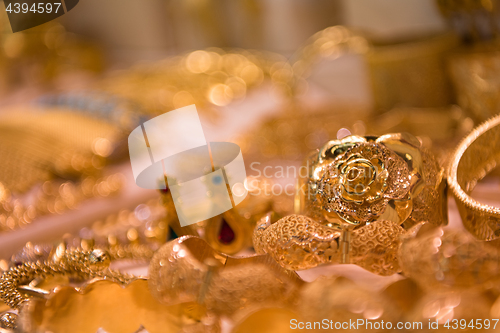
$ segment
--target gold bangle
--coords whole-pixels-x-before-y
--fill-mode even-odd
[[[452,156],[448,176],[448,181],[451,191],[454,196],[464,225],[466,229],[479,239],[490,241],[500,238],[500,208],[483,204],[472,198],[470,194],[480,180],[496,167],[500,159],[499,149],[500,143],[500,116],[495,116],[477,127],[466,137],[460,143]]]
[[[140,260],[149,259],[153,256],[154,250],[152,244],[136,244],[109,246],[107,251],[101,248],[92,248],[82,241],[82,248],[67,249],[65,244],[61,242],[58,246],[46,245],[38,245],[34,246],[30,243],[18,254],[13,256],[10,267],[1,274],[0,281],[0,299],[13,310],[22,311],[26,304],[34,298],[44,299],[51,293],[39,287],[45,284],[42,280],[58,275],[74,277],[83,280],[101,279],[111,282],[126,285],[135,280],[135,276],[109,269],[111,260],[129,259]],[[0,328],[16,328],[18,319],[18,314],[7,312],[0,316]]]
[[[75,274],[84,277],[101,277],[106,276],[103,269],[109,265],[110,258],[108,254],[100,249],[88,251],[75,250],[66,252],[57,263],[48,261],[40,262],[40,261],[32,263],[28,262],[18,266],[14,267],[3,273],[0,285],[0,298],[13,309],[19,309],[27,299],[17,290],[22,283],[31,281],[36,277],[44,277],[55,274]]]

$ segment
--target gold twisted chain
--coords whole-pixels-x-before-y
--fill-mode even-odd
[[[110,279],[114,281],[126,283],[131,280],[131,276],[126,275],[117,271],[113,271],[108,268],[110,260],[110,255],[104,251],[99,249],[95,249],[91,251],[83,251],[78,249],[68,251],[64,254],[59,262],[53,262],[49,260],[34,262],[27,262],[11,268],[7,271],[3,273],[0,283],[0,298],[13,309],[19,309],[24,301],[28,300],[18,290],[19,286],[36,278],[44,278],[58,274],[71,275],[76,275],[81,278],[85,279],[98,277]]]
[[[75,276],[82,279],[102,278],[114,282],[122,284],[128,284],[135,278],[133,275],[122,273],[116,270],[111,270],[109,267],[111,260],[125,259],[149,259],[153,256],[154,252],[153,248],[149,245],[145,244],[129,244],[127,245],[118,245],[110,247],[108,251],[100,249],[87,250],[77,249],[67,250],[56,260],[51,259],[25,262],[19,265],[12,267],[4,272],[0,279],[0,299],[12,309],[18,310],[22,307],[23,303],[29,300],[29,296],[25,296],[20,292],[20,288],[24,284],[28,283],[36,279],[44,279],[51,276],[60,275]],[[8,329],[14,329],[17,325],[18,315],[11,312],[6,312],[0,318],[0,327]]]

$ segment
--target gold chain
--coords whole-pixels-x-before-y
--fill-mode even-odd
[[[138,244],[130,244],[128,245],[119,245],[111,247],[108,252],[101,249],[86,250],[78,249],[66,250],[62,256],[56,261],[50,259],[43,261],[27,262],[12,267],[3,273],[0,279],[0,299],[12,309],[19,310],[25,302],[29,300],[29,296],[25,296],[19,291],[19,287],[36,279],[44,279],[51,276],[58,275],[66,275],[75,276],[82,279],[102,278],[114,282],[122,284],[129,284],[135,277],[132,275],[123,273],[109,268],[110,261],[114,259],[149,259],[153,256],[154,252],[150,245]],[[8,312],[0,316],[0,327],[7,329],[16,329],[18,317],[15,313]]]
[[[29,300],[19,292],[17,288],[23,283],[29,282],[36,278],[45,278],[56,274],[73,275],[86,279],[98,277],[110,279],[117,282],[125,283],[131,280],[131,276],[123,274],[117,271],[113,271],[108,268],[110,257],[105,251],[98,249],[90,251],[79,250],[74,250],[66,251],[59,262],[53,262],[49,260],[34,262],[27,262],[11,268],[7,271],[3,273],[0,284],[0,298],[9,306],[13,309],[19,309],[24,301]]]

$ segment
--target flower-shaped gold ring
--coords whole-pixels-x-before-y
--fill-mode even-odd
[[[417,138],[404,132],[374,137],[349,136],[343,139],[331,141],[312,154],[307,162],[308,176],[301,179],[298,190],[297,209],[302,215],[288,216],[274,223],[268,219],[264,219],[257,225],[254,235],[254,245],[258,253],[269,253],[283,266],[290,269],[306,269],[325,263],[355,263],[375,273],[386,275],[401,271],[397,262],[397,249],[402,235],[410,228],[422,222],[437,225],[447,224],[446,198],[446,182],[443,170],[431,153],[424,149]]]

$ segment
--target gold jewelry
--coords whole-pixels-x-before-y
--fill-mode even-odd
[[[316,33],[310,39],[308,44],[298,52],[298,60],[291,65],[296,75],[294,91],[300,92],[303,81],[308,73],[312,72],[313,65],[321,60],[334,60],[346,53],[360,54],[366,59],[375,106],[375,112],[380,113],[389,110],[396,106],[411,107],[445,107],[453,102],[452,88],[446,72],[445,59],[448,52],[459,45],[459,39],[454,33],[446,33],[428,38],[389,45],[378,45],[364,36],[357,34],[343,26],[333,26]],[[400,85],[401,81],[405,81],[406,85]]]
[[[499,30],[497,26],[499,6],[497,0],[480,1],[442,0],[435,0],[442,14],[448,21],[451,27],[459,34],[465,42],[490,39],[498,36]]]
[[[301,180],[301,186],[298,192],[301,202],[299,209],[319,222],[339,230],[346,226],[359,227],[377,220],[388,220],[403,225],[407,229],[419,222],[426,221],[435,225],[446,223],[447,217],[445,194],[445,181],[444,172],[432,155],[422,147],[418,139],[408,133],[397,133],[374,137],[349,136],[339,140],[331,140],[317,152],[313,153],[307,162],[308,177]]]
[[[102,250],[97,249],[90,252],[80,251],[82,250],[67,251],[60,259],[57,263],[47,261],[43,262],[27,263],[14,267],[3,273],[0,288],[0,298],[13,309],[19,309],[27,299],[17,290],[22,283],[31,282],[35,277],[44,278],[49,275],[58,274],[74,274],[84,278],[95,277],[102,277],[106,276],[115,279],[127,280],[122,276],[104,272],[103,268],[109,266],[109,256]]]
[[[261,303],[283,305],[295,300],[297,287],[302,284],[302,280],[293,272],[284,270],[273,260],[268,256],[252,256],[244,258],[231,257],[215,251],[205,242],[197,237],[189,236],[183,236],[164,245],[155,255],[151,261],[149,269],[149,284],[151,293],[163,303],[168,304],[197,301],[206,305],[209,310],[218,314],[232,315],[239,309],[255,307]]]
[[[266,185],[266,181],[254,179],[257,186],[253,184],[251,178],[247,178],[247,184],[249,195],[238,206],[231,209],[222,214],[193,225],[181,227],[176,214],[171,194],[168,190],[162,191],[162,200],[171,217],[169,220],[169,226],[177,236],[197,236],[203,239],[215,250],[227,254],[232,255],[252,246],[252,233],[258,220],[267,213],[273,209],[273,201],[270,195],[265,193],[262,187]]]
[[[287,269],[306,269],[325,263],[355,263],[372,272],[383,275],[393,274],[400,270],[397,260],[397,251],[400,236],[415,225],[423,221],[436,225],[447,224],[445,182],[443,171],[431,154],[421,148],[419,140],[408,134],[388,134],[377,138],[353,136],[331,141],[308,159],[308,177],[302,180],[298,192],[298,212],[303,212],[310,217],[296,215],[288,216],[273,224],[270,218],[264,218],[257,226],[254,232],[254,247],[258,253],[268,253]]]
[[[103,80],[100,86],[102,90],[135,102],[147,114],[158,114],[170,110],[193,104],[216,120],[217,116],[216,108],[227,105],[233,101],[243,98],[251,88],[259,86],[268,77],[280,89],[286,92],[291,91],[291,85],[293,78],[293,72],[290,65],[285,57],[275,53],[245,50],[228,52],[218,48],[210,48],[205,50],[199,50],[177,57],[169,58],[151,65],[138,66],[123,73],[116,73]]]
[[[472,117],[478,122],[482,122],[495,115],[499,112],[500,104],[500,99],[495,92],[500,88],[497,79],[500,72],[500,44],[497,39],[488,43],[484,43],[466,48],[465,47],[452,54],[449,58],[448,65],[451,79],[455,89],[457,97],[457,103]]]
[[[19,329],[23,332],[65,332],[69,329],[75,333],[96,333],[99,329],[109,332],[129,332],[145,330],[150,333],[173,332],[201,332],[216,333],[220,332],[220,322],[218,317],[207,313],[203,307],[195,303],[187,303],[175,305],[164,305],[157,301],[148,290],[148,279],[139,277],[132,277],[131,281],[127,283],[114,282],[107,279],[97,278],[91,280],[80,287],[66,286],[60,286],[48,293],[42,298],[34,298],[20,310]]]
[[[145,244],[131,243],[127,245],[119,245],[109,246],[109,252],[99,248],[92,248],[93,242],[89,240],[81,242],[82,248],[67,249],[65,244],[61,243],[57,246],[31,245],[30,243],[17,255],[13,256],[13,261],[9,268],[4,271],[0,279],[0,299],[12,309],[21,309],[32,296],[44,298],[49,293],[40,288],[39,282],[55,275],[64,275],[86,279],[99,278],[122,284],[129,284],[136,277],[108,269],[110,261],[128,258],[138,260],[150,259],[153,255],[153,249],[151,244]],[[0,318],[0,324],[5,328],[16,325],[17,315],[10,313]]]
[[[19,309],[19,317],[10,311],[0,317],[0,327],[12,329],[17,326],[22,331],[46,330],[56,332],[62,331],[72,326],[74,332],[91,333],[100,328],[112,331],[117,331],[144,326],[151,332],[160,332],[169,327],[177,331],[183,328],[196,328],[201,331],[218,331],[218,320],[204,314],[204,310],[195,303],[165,306],[157,302],[149,292],[147,279],[121,273],[107,268],[111,259],[123,259],[123,253],[117,258],[98,249],[87,251],[79,250],[57,251],[63,254],[56,261],[50,260],[25,263],[12,268],[3,274],[0,284],[0,296],[14,309]],[[78,288],[59,285],[51,291],[45,291],[54,283],[46,282],[35,284],[41,279],[56,274],[64,274],[90,280]],[[129,252],[131,258],[151,258],[152,252],[132,245]],[[20,283],[30,281],[29,285],[20,285]],[[21,294],[30,295],[29,301]],[[120,307],[120,313],[114,310]],[[86,318],[83,323],[81,318]]]
[[[56,261],[49,260],[26,263],[13,267],[3,274],[0,286],[0,294],[11,307],[20,309],[20,324],[28,327],[56,331],[75,323],[83,316],[96,315],[75,331],[89,333],[99,327],[110,330],[142,325],[151,332],[163,332],[166,327],[195,327],[216,329],[219,315],[243,314],[263,306],[291,304],[297,297],[297,291],[303,282],[294,272],[285,271],[267,256],[253,256],[244,259],[225,256],[213,250],[201,239],[193,237],[181,237],[167,244],[155,254],[150,265],[150,279],[138,278],[111,271],[105,268],[105,263],[95,268],[89,263],[106,261],[101,250],[85,251],[81,250],[55,251],[63,255]],[[60,273],[74,275],[83,279],[94,278],[81,287],[59,286],[51,292],[44,291],[46,283],[38,284],[32,283],[28,286],[19,286],[20,282],[38,281],[46,276]],[[15,326],[16,314],[4,314],[4,327]],[[21,293],[33,295],[27,303]],[[121,311],[119,316],[112,310],[120,306]],[[109,300],[96,302],[96,298],[102,300],[103,295]],[[126,319],[122,318],[124,310],[129,314]],[[83,313],[78,310],[88,308],[88,312]]]
[[[498,148],[500,143],[500,116],[495,116],[477,127],[466,137],[460,143],[452,156],[448,176],[448,181],[451,191],[454,196],[464,225],[466,229],[479,239],[488,241],[500,238],[500,210],[499,208],[483,204],[472,198],[470,194],[480,180],[484,178],[487,174],[495,168],[500,159],[498,152]]]
[[[61,262],[61,258],[72,251],[90,252],[94,249],[107,249],[107,255],[113,260],[129,259],[136,260],[150,259],[153,255],[155,250],[168,238],[168,229],[164,219],[166,214],[157,199],[137,206],[134,211],[123,210],[117,215],[111,215],[104,221],[96,221],[90,229],[83,228],[77,236],[65,235],[63,241],[57,246],[50,244],[33,244],[29,243],[19,252],[12,256],[10,264],[2,260],[0,271],[8,272],[26,264],[34,263],[41,264],[49,263],[56,265]],[[36,281],[40,281],[44,276],[36,276]],[[32,273],[37,275],[37,270]]]
[[[500,272],[500,254],[498,250],[493,244],[475,239],[472,235],[462,230],[444,229],[440,227],[434,229],[427,226],[419,226],[418,235],[406,238],[402,243],[399,252],[399,262],[405,275],[413,279],[425,290],[467,289],[475,287],[482,288],[488,283],[496,281]]]
[[[342,232],[318,223],[310,218],[300,215],[291,215],[281,219],[275,223],[271,224],[268,218],[263,219],[257,226],[254,233],[254,248],[258,254],[267,254],[273,258],[283,267],[290,270],[304,270],[324,264],[336,264],[345,263],[343,258],[344,252],[349,252],[349,263],[356,264],[374,273],[382,275],[390,275],[400,271],[397,259],[397,254],[400,237],[406,232],[402,227],[392,221],[376,221],[364,227],[354,230],[347,240],[343,238]]]
[[[23,283],[27,283],[37,277],[45,278],[47,276],[57,274],[70,274],[79,276],[84,278],[99,277],[105,277],[112,280],[121,281],[127,281],[128,277],[116,272],[103,270],[109,265],[109,258],[107,254],[101,250],[97,249],[89,252],[79,250],[67,251],[60,257],[60,261],[56,263],[51,261],[27,263],[11,268],[2,274],[0,285],[0,299],[13,309],[19,309],[28,299],[17,290]],[[16,317],[10,315],[10,326],[16,326]]]
[[[19,326],[23,332],[41,331],[64,332],[70,327],[72,332],[79,333],[94,333],[101,329],[107,332],[125,332],[144,329],[152,333],[158,333],[167,331],[184,332],[220,332],[218,317],[200,316],[202,310],[195,304],[182,304],[171,306],[164,305],[155,300],[148,291],[147,278],[134,278],[131,282],[124,284],[98,278],[91,281],[78,288],[67,286],[56,288],[43,299],[34,299],[28,304],[22,308],[19,320]]]
[[[0,232],[6,232],[25,227],[31,223],[37,218],[49,214],[60,214],[66,210],[76,208],[84,199],[95,197],[102,198],[114,195],[122,189],[123,176],[120,172],[105,177],[97,178],[90,176],[84,177],[82,181],[76,183],[69,181],[62,182],[56,181],[46,181],[39,187],[33,190],[31,194],[34,199],[32,203],[26,205],[22,203],[18,196],[13,196],[7,187],[0,183]]]

